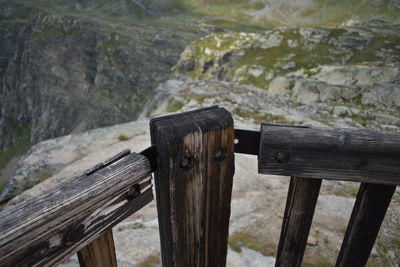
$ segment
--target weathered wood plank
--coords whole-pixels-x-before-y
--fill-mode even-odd
[[[310,230],[315,209],[321,185],[322,180],[318,179],[303,178],[297,177],[291,177],[284,215],[275,266],[283,267],[284,266],[290,267],[301,266],[302,261],[308,237]]]
[[[290,176],[295,176],[364,182],[396,185],[400,184],[400,163],[400,133],[389,132],[387,133],[369,130],[339,129],[327,129],[280,125],[263,124],[261,128],[261,147],[259,157],[259,172],[265,174],[272,174]]]
[[[112,230],[110,229],[93,241],[88,245],[79,251],[78,254],[79,263],[81,267],[117,267],[117,263],[115,251],[114,241],[113,237]]]
[[[360,267],[365,266],[371,251],[390,202],[395,190],[396,186],[376,184],[366,184],[362,183],[360,187],[348,226],[336,264],[339,267],[349,266]]]
[[[150,164],[144,156],[132,153],[102,165],[97,171],[92,169],[89,174],[78,176],[60,185],[46,193],[34,199],[22,203],[1,213],[0,218],[0,266],[52,266],[81,249],[116,224],[150,202],[153,198],[152,192],[146,180],[151,174]],[[144,183],[148,186],[140,186],[139,183]]]
[[[172,116],[157,118],[151,122],[152,143],[156,145],[158,160],[158,169],[155,174],[155,179],[163,266],[189,266],[194,267],[217,266],[225,266],[226,262],[227,247],[231,194],[234,170],[234,136],[233,121],[229,112],[222,108],[213,108]]]

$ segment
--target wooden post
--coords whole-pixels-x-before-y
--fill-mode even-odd
[[[81,267],[116,267],[117,265],[114,242],[113,237],[112,230],[110,229],[84,248],[79,251],[78,254],[79,263]]]
[[[352,266],[365,266],[369,256],[390,202],[395,190],[396,186],[390,185],[368,184],[362,183],[360,187],[352,213],[340,251],[336,264],[337,267]]]
[[[318,179],[303,178],[297,177],[291,177],[284,216],[282,226],[276,261],[276,266],[286,266],[288,267],[301,266],[302,261],[313,217],[322,180]]]
[[[222,108],[214,107],[181,114],[151,120],[152,143],[156,145],[158,160],[158,169],[155,174],[158,216],[159,220],[163,266],[188,266],[192,267],[217,266],[226,266],[226,260],[231,195],[234,170],[234,134],[233,121],[229,112]]]

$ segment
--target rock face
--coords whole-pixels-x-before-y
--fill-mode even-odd
[[[262,33],[215,33],[195,41],[185,49],[175,69],[176,77],[183,75],[202,80],[218,80],[258,87],[289,98],[298,105],[312,106],[319,109],[320,113],[328,115],[320,118],[345,119],[349,125],[359,127],[366,126],[389,130],[398,129],[400,125],[397,118],[400,111],[400,40],[400,26],[379,21],[373,21],[368,23],[349,27],[323,28],[279,28]]]
[[[26,147],[38,141],[88,129],[124,122],[137,118],[152,95],[154,88],[168,77],[170,69],[176,62],[180,53],[189,42],[205,33],[201,28],[193,26],[167,25],[134,25],[118,24],[88,16],[80,16],[79,12],[93,6],[96,1],[84,1],[76,4],[77,15],[68,15],[66,8],[59,10],[37,6],[16,4],[11,1],[3,1],[0,5],[0,32],[2,37],[0,43],[0,152],[22,145]],[[142,3],[146,12],[157,14],[168,12],[159,6],[160,10],[148,4]],[[118,8],[114,9],[113,15],[118,13]],[[121,9],[129,12],[132,8]],[[141,5],[141,1],[137,1],[136,5]]]
[[[21,4],[10,1],[0,2],[0,158],[0,169],[16,152],[22,152],[38,141],[72,133],[66,136],[37,143],[21,160],[3,187],[0,179],[0,202],[10,208],[17,203],[35,196],[126,148],[138,152],[149,145],[148,122],[144,120],[83,132],[88,129],[129,121],[138,117],[153,116],[215,105],[224,106],[234,114],[236,128],[259,129],[260,122],[268,122],[335,127],[364,127],[400,131],[400,25],[377,20],[360,24],[352,14],[357,6],[384,7],[384,12],[376,12],[380,16],[398,19],[400,10],[398,0],[372,2],[365,0],[355,4],[340,3],[315,10],[316,0],[280,1],[237,1],[228,8],[225,1],[159,1],[125,0],[101,1],[30,0]],[[228,266],[273,266],[284,208],[288,183],[287,177],[259,176],[256,172],[256,161],[254,157],[237,155],[236,170],[231,214]],[[333,264],[352,208],[357,185],[338,182],[324,182],[305,258],[306,263],[317,265]],[[158,266],[160,253],[155,202],[114,228],[119,266]],[[186,10],[211,16],[198,21],[212,21],[223,13],[222,25],[227,16],[239,20],[252,17],[256,23],[289,24],[293,22],[312,24],[324,14],[333,15],[320,23],[331,25],[339,9],[340,18],[354,18],[340,27],[302,27],[276,28],[262,33],[226,32],[215,26],[186,24],[179,16]],[[399,209],[399,190],[395,196],[370,260],[376,266],[389,266],[399,263],[398,241]],[[76,266],[78,260],[71,258],[63,266]],[[248,27],[239,23],[229,27],[242,29]],[[172,66],[176,79],[168,80]],[[169,16],[180,19],[174,22]],[[210,32],[216,32],[199,39]]]

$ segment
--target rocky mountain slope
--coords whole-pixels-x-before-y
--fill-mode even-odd
[[[207,0],[203,1],[193,0],[185,1],[187,6],[214,19],[214,23],[228,24],[233,21],[244,21],[257,25],[272,25],[276,26],[299,25],[310,26],[323,25],[328,26],[339,25],[350,20],[364,22],[373,19],[381,19],[393,21],[399,21],[399,14],[400,2],[397,0],[386,0],[372,1],[366,0],[356,1],[330,0],[294,0],[232,0],[228,1],[224,0]]]
[[[393,24],[377,21],[371,22],[352,26],[328,28],[295,27],[285,28],[278,28],[261,33],[215,33],[197,40],[185,49],[175,69],[176,77],[185,76],[205,81],[217,80],[252,86],[277,94],[288,97],[298,109],[308,105],[316,110],[316,116],[310,116],[323,123],[334,127],[336,119],[344,119],[350,127],[371,127],[386,130],[398,130],[400,126],[400,24]],[[267,112],[264,107],[255,105],[245,105],[246,108],[252,106],[253,110],[243,110],[238,112],[252,114]]]
[[[9,206],[39,193],[126,148],[139,151],[149,144],[147,122],[141,121],[86,132],[85,130],[172,112],[179,112],[217,104],[225,107],[233,113],[238,127],[257,129],[260,121],[332,127],[364,127],[395,131],[400,131],[400,25],[400,4],[398,0],[376,1],[262,0],[207,1],[189,0],[150,1],[38,0],[15,1],[0,0],[0,134],[0,169],[7,180],[4,185],[0,178],[0,202]],[[282,177],[266,178],[255,174],[254,158],[238,156],[235,182],[229,256],[229,266],[265,266],[272,263],[279,233],[287,187],[287,179]],[[308,264],[322,266],[331,264],[336,256],[357,188],[355,184],[327,182],[322,192],[310,243],[305,258]],[[154,204],[116,228],[118,259],[122,266],[146,266],[159,263],[158,232]],[[371,266],[390,266],[400,262],[399,252],[392,249],[399,246],[399,191],[397,191],[370,260]],[[50,139],[33,146],[19,162],[14,156],[23,153],[32,145],[44,139]],[[125,249],[136,245],[140,241],[144,249],[135,251]],[[140,240],[127,240],[125,236],[139,236]],[[67,264],[76,265],[76,259],[71,259]]]
[[[138,25],[114,23],[91,16],[68,13],[68,7],[57,10],[50,5],[45,8],[44,1],[28,2],[0,1],[0,95],[0,170],[14,155],[22,152],[38,141],[70,133],[132,120],[138,117],[146,103],[151,99],[154,88],[168,77],[171,67],[175,64],[181,52],[188,43],[210,31],[207,29],[195,26],[163,24],[157,25],[144,24]],[[81,5],[88,6],[90,1],[82,1]]]
[[[167,79],[181,52],[189,43],[208,33],[223,30],[217,26],[236,31],[264,31],[274,25],[300,24],[305,25],[337,25],[372,19],[399,20],[400,8],[397,0],[381,1],[322,1],[312,0],[282,1],[235,0],[228,3],[224,1],[172,0],[167,1],[83,0],[34,0],[20,1],[0,0],[0,7],[0,114],[0,169],[10,169],[12,164],[5,168],[8,162],[16,155],[23,153],[31,145],[38,141],[70,133],[127,121],[137,118],[148,102],[152,102],[156,86]],[[373,47],[380,47],[386,43],[369,40],[377,32],[355,30],[351,27],[344,45],[355,45],[361,47],[371,41]],[[253,38],[251,33],[242,33],[242,38],[232,31],[226,35],[215,34],[216,38],[240,40]],[[334,52],[341,58],[347,56],[342,47]],[[319,35],[325,32],[312,33],[310,43],[317,41]],[[288,65],[280,66],[290,71],[293,59],[286,58]],[[238,77],[241,81],[251,79],[259,82],[259,77]],[[392,35],[383,26],[381,36]],[[243,66],[241,76],[246,76],[248,71]],[[319,53],[330,52],[328,46]],[[201,40],[213,43],[211,37]],[[238,56],[238,50],[230,60]],[[338,36],[344,34],[337,29]],[[391,38],[393,44],[399,40]],[[287,34],[296,34],[287,30]],[[261,70],[250,70],[257,73]]]

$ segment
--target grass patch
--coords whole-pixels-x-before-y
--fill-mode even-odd
[[[6,183],[6,181],[0,181],[0,194],[2,192]]]
[[[118,136],[118,140],[121,141],[126,141],[132,138],[125,134],[121,134]]]
[[[199,103],[200,103],[200,104],[204,102],[204,98],[205,100],[208,96],[209,95],[201,94],[194,94],[191,98],[195,100]]]
[[[292,122],[287,120],[284,116],[280,115],[275,115],[267,113],[263,113],[258,110],[252,111],[242,109],[238,108],[235,108],[233,112],[239,116],[246,119],[251,119],[257,124],[264,122],[271,122],[285,124],[295,124]]]
[[[203,94],[197,94],[187,93],[184,93],[180,94],[180,96],[186,99],[192,99],[196,101],[200,104],[202,104],[207,97],[211,97],[209,95]]]
[[[149,256],[139,264],[141,265],[139,266],[144,267],[151,267],[161,264],[161,261],[159,256],[151,255]]]
[[[176,100],[171,99],[168,101],[168,105],[166,111],[172,113],[172,112],[176,112],[180,110],[183,107],[184,103],[180,101],[176,101]]]

